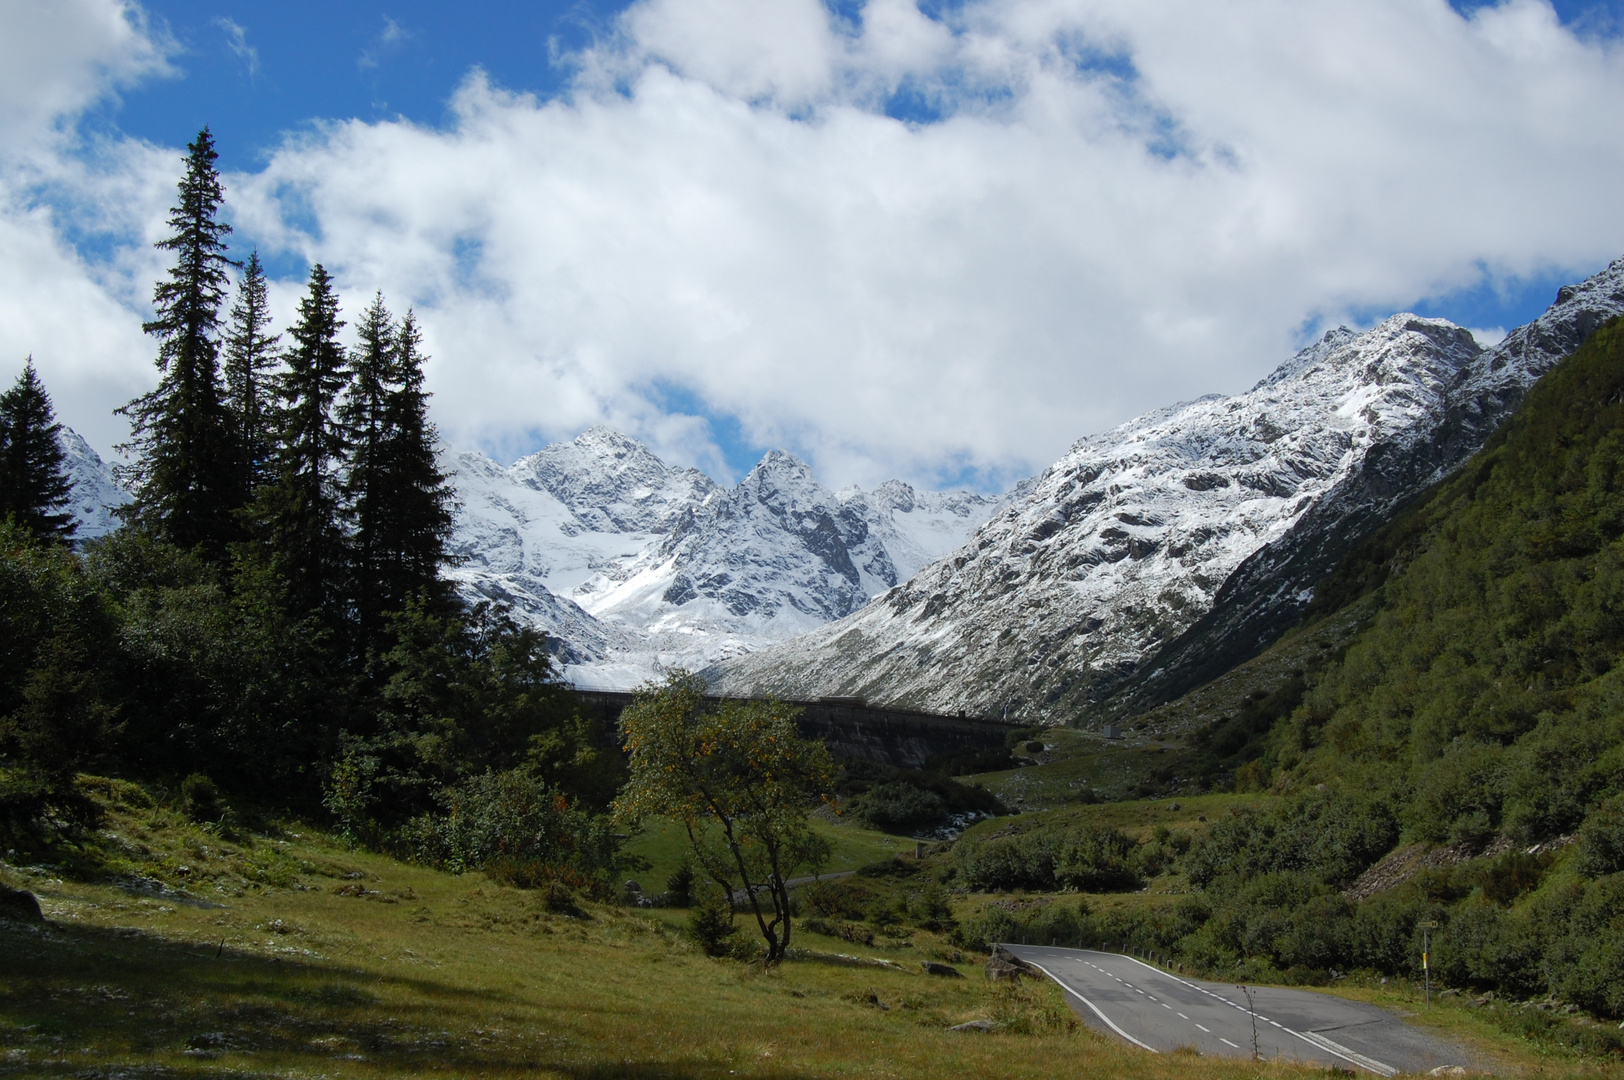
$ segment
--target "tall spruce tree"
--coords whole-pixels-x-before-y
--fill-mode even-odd
[[[319,263],[312,268],[307,294],[300,302],[298,322],[288,331],[293,343],[284,355],[285,367],[276,379],[278,448],[275,481],[264,490],[254,512],[285,583],[287,597],[296,614],[321,613],[331,626],[339,626],[345,617],[340,605],[345,575],[345,541],[340,519],[339,467],[347,448],[334,408],[348,379],[345,351],[339,341],[338,301],[326,271]]]
[[[31,356],[13,387],[0,396],[0,521],[9,518],[37,538],[67,541],[77,529],[70,513],[61,511],[72,495],[72,483],[64,468],[65,459],[59,440],[61,425],[55,421],[51,400],[37,377]]]
[[[425,390],[420,335],[413,310],[408,309],[395,336],[393,389],[386,402],[386,492],[382,500],[380,537],[384,560],[383,593],[392,610],[398,610],[410,598],[423,595],[432,603],[450,604],[453,592],[439,573],[449,558],[446,546],[454,525],[454,494],[446,474],[439,469],[438,434],[427,413],[429,395]]]
[[[396,328],[379,292],[357,323],[358,344],[351,354],[350,384],[339,414],[350,450],[344,491],[350,527],[350,587],[355,623],[354,649],[361,659],[375,643],[380,616],[388,603],[383,578],[387,574],[384,529],[390,485],[388,405],[396,376]]]
[[[155,246],[175,254],[174,266],[153,293],[157,317],[142,327],[160,340],[157,365],[161,374],[158,387],[118,410],[131,418],[134,464],[123,472],[137,495],[128,515],[152,533],[185,548],[200,547],[211,556],[221,557],[234,532],[233,512],[239,504],[233,446],[220,378],[218,333],[219,311],[229,283],[225,236],[232,230],[216,218],[223,199],[212,136],[206,126],[189,146],[185,173],[178,186],[179,200],[168,218],[173,234]]]
[[[352,382],[342,413],[351,451],[346,493],[351,525],[350,561],[358,656],[377,646],[385,614],[402,611],[412,598],[422,597],[435,609],[450,605],[452,592],[438,574],[447,557],[445,547],[452,525],[452,498],[446,475],[438,469],[437,432],[426,416],[428,395],[423,389],[421,337],[410,310],[397,327],[378,295],[358,325],[359,344],[352,357]]]
[[[268,306],[268,286],[256,251],[249,254],[224,338],[226,399],[237,471],[237,499],[241,505],[252,501],[259,489],[272,475],[275,440],[271,427],[274,412],[271,401],[272,371],[277,361],[277,345],[282,335],[267,333],[271,321]]]

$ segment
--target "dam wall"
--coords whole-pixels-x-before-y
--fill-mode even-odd
[[[865,759],[894,767],[913,769],[923,768],[931,758],[968,750],[994,750],[1004,747],[1009,735],[1023,726],[989,718],[938,715],[926,712],[872,706],[855,699],[824,699],[807,701],[784,700],[801,710],[796,722],[802,736],[823,741],[836,758]],[[630,692],[577,689],[582,713],[598,721],[607,743],[614,744],[619,715],[636,697]],[[724,698],[708,697],[706,701],[720,703]]]

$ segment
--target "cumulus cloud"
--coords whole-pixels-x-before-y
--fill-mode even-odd
[[[1320,3],[1093,0],[974,0],[929,16],[910,0],[872,0],[848,17],[812,0],[641,0],[598,45],[573,58],[579,77],[552,101],[507,92],[471,72],[443,128],[344,119],[283,145],[260,171],[227,178],[240,241],[326,263],[354,308],[380,287],[395,307],[417,306],[435,359],[429,376],[442,428],[454,439],[516,452],[604,421],[646,438],[668,456],[725,472],[710,416],[735,418],[747,440],[801,451],[832,482],[976,474],[1001,478],[1044,466],[1075,438],[1179,398],[1245,388],[1323,323],[1500,278],[1589,269],[1624,251],[1624,206],[1614,196],[1624,156],[1624,62],[1613,39],[1575,36],[1541,0],[1510,0],[1463,17],[1441,0],[1339,0]]]
[[[0,5],[0,87],[0,144],[11,154],[34,147],[54,133],[58,120],[70,117],[113,89],[167,69],[162,43],[149,32],[138,8],[115,0],[52,0],[48,2],[5,0]]]
[[[572,95],[548,102],[502,92],[475,73],[460,91],[449,130],[352,121],[282,150],[262,173],[240,179],[242,214],[256,232],[337,266],[343,280],[416,302],[435,340],[437,397],[448,431],[497,443],[566,434],[597,419],[630,427],[693,459],[708,453],[703,425],[667,422],[674,399],[736,417],[754,442],[795,446],[837,479],[1039,468],[1074,438],[1178,397],[1239,389],[1285,357],[1303,332],[1350,309],[1405,302],[1497,276],[1589,267],[1624,249],[1624,210],[1611,195],[1624,155],[1624,72],[1613,44],[1576,39],[1542,2],[1516,0],[1463,17],[1440,1],[1382,0],[1324,4],[987,0],[932,19],[906,0],[874,0],[844,23],[816,0],[645,0],[623,15],[616,37],[584,55]],[[900,94],[925,118],[893,119]]]

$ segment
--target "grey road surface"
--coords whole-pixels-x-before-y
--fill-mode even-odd
[[[1274,987],[1251,987],[1251,1002],[1237,985],[1181,978],[1121,954],[1054,947],[1005,945],[1009,952],[1044,972],[1065,990],[1077,1015],[1092,1026],[1155,1053],[1191,1046],[1203,1054],[1250,1057],[1255,1050],[1260,1057],[1304,1060],[1388,1077],[1400,1072],[1423,1073],[1440,1066],[1469,1064],[1463,1049],[1412,1027],[1387,1009],[1318,993]]]

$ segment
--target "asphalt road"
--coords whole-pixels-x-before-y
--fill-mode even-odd
[[[1005,945],[1009,952],[1043,971],[1066,991],[1075,1012],[1088,1024],[1155,1053],[1191,1046],[1203,1054],[1246,1057],[1253,1055],[1254,1029],[1258,1056],[1289,1058],[1388,1076],[1401,1072],[1424,1073],[1439,1066],[1469,1064],[1463,1049],[1412,1027],[1387,1009],[1318,993],[1274,987],[1251,987],[1251,1004],[1238,986],[1181,978],[1121,954],[1040,946]]]

